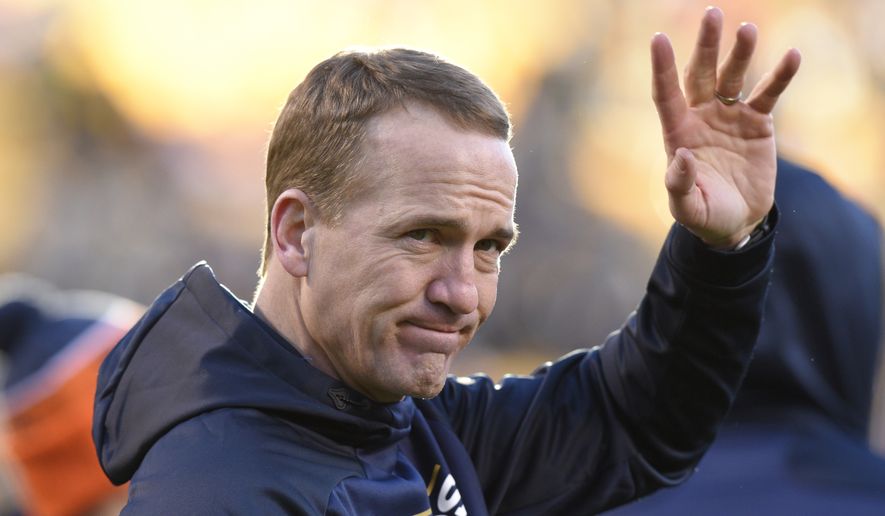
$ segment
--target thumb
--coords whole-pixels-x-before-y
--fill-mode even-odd
[[[682,199],[692,194],[694,190],[697,173],[696,166],[696,162],[692,153],[688,149],[682,148],[678,148],[675,153],[666,172],[665,179],[665,185],[672,201],[677,203],[684,202]]]

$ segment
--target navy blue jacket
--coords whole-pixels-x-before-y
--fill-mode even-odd
[[[742,389],[713,446],[701,462],[693,478],[678,489],[664,491],[610,513],[619,515],[750,514],[854,515],[885,515],[885,461],[868,448],[866,437],[870,416],[873,382],[882,333],[881,227],[867,212],[838,193],[820,177],[793,164],[780,161],[775,195],[781,214],[772,284],[755,356]]]
[[[668,236],[638,310],[601,347],[574,352],[524,377],[507,377],[497,385],[485,376],[449,379],[440,395],[429,400],[407,398],[395,404],[377,404],[311,366],[295,349],[217,282],[206,264],[199,264],[157,299],[144,317],[108,356],[99,374],[93,434],[103,468],[114,482],[132,481],[125,514],[170,514],[485,515],[590,514],[685,480],[709,444],[742,379],[758,331],[773,253],[771,234],[740,252],[714,252],[677,225]]]

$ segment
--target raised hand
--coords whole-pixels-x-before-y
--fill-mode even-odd
[[[776,151],[771,113],[780,94],[785,90],[800,66],[800,53],[795,49],[788,50],[774,69],[763,77],[744,100],[740,99],[745,74],[756,44],[756,27],[751,24],[741,24],[733,49],[717,69],[723,14],[718,8],[712,7],[705,12],[691,59],[685,71],[685,94],[681,91],[672,47],[666,35],[657,33],[652,40],[653,97],[660,119],[669,163],[665,178],[671,212],[675,219],[713,248],[732,249],[759,224],[772,206],[776,171]]]

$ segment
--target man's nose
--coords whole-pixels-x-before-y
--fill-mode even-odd
[[[467,315],[478,309],[479,295],[476,283],[476,273],[472,249],[468,252],[452,253],[445,258],[439,269],[438,275],[431,281],[427,291],[428,300],[436,304],[443,304],[454,313]]]

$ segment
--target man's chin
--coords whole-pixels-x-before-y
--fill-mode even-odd
[[[441,353],[411,353],[400,355],[397,363],[389,363],[381,369],[387,371],[383,378],[378,378],[383,384],[386,394],[426,399],[435,397],[441,392],[445,384],[449,367],[449,356]]]
[[[436,397],[442,390],[445,383],[446,375],[444,371],[442,374],[438,374],[431,376],[415,378],[415,381],[409,386],[407,395],[415,398],[428,399]]]
[[[442,390],[445,384],[446,375],[419,375],[415,374],[407,378],[405,374],[398,377],[400,381],[395,383],[376,384],[376,390],[360,390],[367,396],[376,402],[383,403],[395,403],[401,401],[405,397],[410,397],[424,399],[428,399],[436,397]]]
[[[431,399],[437,396],[441,391],[444,383],[432,388],[419,390],[409,396],[414,398],[425,399]]]

